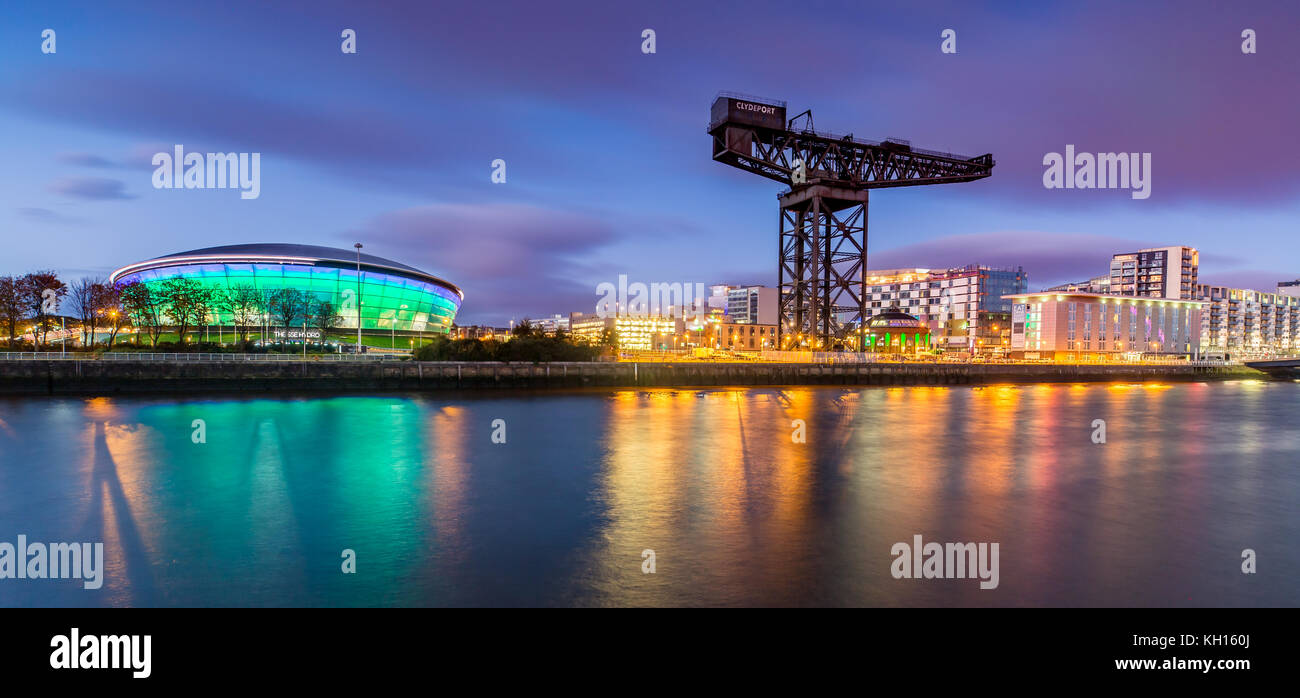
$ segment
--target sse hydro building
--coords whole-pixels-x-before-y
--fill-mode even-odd
[[[207,287],[224,290],[247,285],[267,292],[293,288],[333,304],[341,320],[335,329],[356,331],[359,307],[362,333],[447,333],[465,296],[457,286],[413,267],[372,255],[360,254],[359,270],[356,252],[319,246],[292,244],[250,244],[214,247],[173,254],[125,266],[110,274],[110,281],[117,284],[140,282],[151,285],[177,277],[195,280]],[[218,310],[213,312],[212,324],[234,326],[232,314]]]

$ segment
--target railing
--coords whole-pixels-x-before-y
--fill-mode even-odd
[[[162,353],[140,352],[78,353],[62,354],[58,352],[0,352],[0,360],[50,360],[125,361],[231,362],[244,361],[282,362],[303,361],[368,361],[397,360],[408,358],[407,354],[378,353],[348,354],[270,354],[230,353]]]
[[[889,361],[889,355],[881,354],[837,352],[791,351],[782,351],[769,350],[760,352],[761,359],[765,361],[797,363],[855,364],[874,363]],[[893,360],[898,361],[897,354]]]
[[[721,97],[725,97],[739,99],[771,106],[779,106],[783,108],[787,107],[787,101],[772,99],[738,92],[728,91],[718,91],[715,95],[714,101]]]

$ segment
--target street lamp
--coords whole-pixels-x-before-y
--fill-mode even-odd
[[[361,286],[360,251],[363,246],[360,242],[354,244],[356,251],[357,258],[356,269],[357,274],[356,278],[357,294],[356,304],[357,324],[357,343],[356,354],[360,356],[361,350],[361,327],[362,323],[361,306]]]

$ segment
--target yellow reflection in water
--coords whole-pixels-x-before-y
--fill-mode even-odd
[[[468,546],[464,536],[463,523],[466,519],[466,494],[468,486],[468,465],[472,460],[468,451],[469,437],[466,410],[457,406],[444,406],[439,409],[427,423],[426,443],[434,445],[430,456],[434,482],[431,488],[433,495],[433,517],[438,537],[446,547],[452,561],[459,559]]]
[[[147,523],[155,518],[156,503],[151,501],[146,481],[154,464],[158,438],[152,429],[140,424],[119,424],[119,410],[110,398],[98,398],[85,401],[82,412],[86,421],[84,443],[89,481],[86,490],[90,495],[86,513],[91,529],[101,536],[104,547],[104,587],[114,606],[150,601],[143,595],[153,586],[149,560],[157,558],[160,533]]]
[[[996,495],[1006,492],[1012,485],[1012,475],[1016,466],[1013,445],[1027,435],[1017,417],[1026,390],[1033,391],[1032,399],[1039,403],[1052,401],[1058,392],[1049,389],[1055,386],[1033,386],[1028,388],[1011,385],[994,385],[987,389],[974,392],[969,410],[973,423],[967,432],[967,446],[970,459],[968,483],[981,495]],[[1052,415],[1038,415],[1044,421],[1036,421],[1027,436],[1037,438],[1038,430],[1050,428]]]

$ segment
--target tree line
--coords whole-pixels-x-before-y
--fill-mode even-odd
[[[453,339],[444,335],[436,335],[429,344],[417,348],[413,354],[413,358],[420,361],[516,361],[539,362],[564,361],[593,361],[615,350],[617,345],[612,332],[603,332],[600,341],[593,343],[578,341],[562,330],[549,334],[525,318],[522,323],[513,329],[510,341],[468,339]]]
[[[136,282],[113,284],[102,278],[87,277],[65,284],[53,271],[40,271],[20,276],[0,276],[0,326],[10,347],[16,345],[32,326],[35,349],[48,344],[49,331],[69,319],[79,323],[83,347],[93,347],[101,330],[108,335],[103,343],[111,348],[124,327],[130,327],[156,347],[165,331],[173,331],[182,345],[188,333],[214,324],[219,315],[229,316],[238,342],[247,343],[253,331],[260,327],[306,327],[326,333],[343,322],[337,308],[327,299],[296,289],[260,289],[244,283],[225,288],[209,287],[191,278],[175,277],[152,283]],[[51,299],[57,304],[58,312],[51,312]]]

